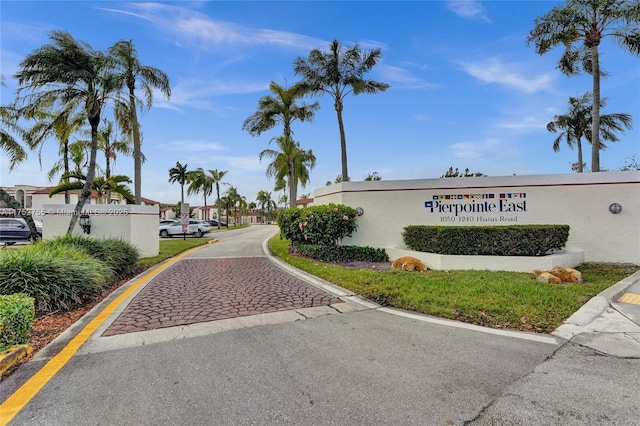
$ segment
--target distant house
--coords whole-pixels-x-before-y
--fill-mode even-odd
[[[296,200],[296,206],[297,208],[301,208],[309,206],[312,206],[313,204],[314,199],[312,198],[302,198],[304,199],[300,199]]]
[[[55,187],[42,187],[30,185],[17,185],[13,187],[2,187],[2,189],[12,196],[27,210],[31,211],[33,216],[37,218],[42,217],[44,205],[51,204],[64,204],[65,198],[64,192],[49,197],[49,192]],[[0,215],[13,216],[16,212],[8,207],[4,202],[0,201]],[[116,194],[112,194],[112,204],[127,204],[126,200]],[[77,204],[79,191],[70,191],[70,204]],[[141,205],[158,205],[160,202],[145,198],[141,198]],[[98,204],[99,199],[96,193],[93,193],[85,204]]]

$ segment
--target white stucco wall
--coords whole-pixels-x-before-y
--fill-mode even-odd
[[[83,213],[90,214],[91,224],[91,230],[88,236],[92,238],[118,238],[131,243],[138,248],[141,257],[152,257],[159,254],[158,220],[159,206],[121,205],[111,205],[93,204],[84,206]],[[75,205],[53,204],[43,205],[44,216],[43,221],[43,239],[50,239],[59,235],[64,235],[67,231]],[[84,232],[77,221],[74,233],[81,234]]]
[[[408,225],[461,225],[466,226],[524,224],[569,224],[571,229],[566,251],[584,251],[584,260],[590,262],[625,262],[640,264],[640,171],[573,174],[410,180],[359,182],[345,182],[317,189],[314,194],[314,204],[340,203],[353,207],[363,207],[365,214],[358,218],[359,228],[353,237],[345,240],[344,244],[406,249],[402,239],[403,228]],[[618,215],[608,211],[611,203],[619,203],[623,209]]]

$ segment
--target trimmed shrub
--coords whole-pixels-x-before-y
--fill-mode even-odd
[[[26,344],[29,342],[29,333],[35,317],[34,299],[25,294],[16,293],[18,294],[0,295],[0,351],[4,350],[13,345]]]
[[[357,215],[355,209],[344,205],[331,203],[327,205],[313,206],[300,209],[294,208],[283,211],[278,215],[277,222],[280,228],[282,238],[289,239],[294,244],[337,245],[341,239],[352,235],[357,230]]]
[[[412,250],[450,255],[485,255],[508,256],[542,256],[551,254],[565,246],[568,239],[570,229],[568,225],[524,225],[502,226],[435,226],[414,225],[405,227],[402,235],[405,244]]]
[[[110,281],[113,275],[111,269],[103,262],[78,249],[61,245],[51,245],[43,242],[39,242],[16,250],[0,250],[0,294],[23,293],[34,298],[36,311],[43,313],[52,312],[58,310],[69,310],[98,296]]]
[[[366,246],[343,246],[323,245],[301,244],[295,244],[294,247],[297,252],[305,256],[318,260],[329,262],[367,261],[372,262],[387,262],[389,259],[388,255],[384,249],[374,248]]]
[[[89,238],[79,235],[67,235],[69,234],[44,242],[50,246],[67,246],[76,248],[85,252],[91,256],[104,262],[110,267],[115,277],[126,276],[130,276],[134,274],[138,271],[138,265],[139,253],[136,247],[120,239],[106,238],[99,239],[93,238]]]

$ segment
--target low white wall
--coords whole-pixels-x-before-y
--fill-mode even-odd
[[[410,225],[460,225],[465,226],[527,224],[568,224],[571,228],[566,251],[582,251],[586,262],[612,262],[640,264],[640,171],[628,172],[614,172],[520,176],[355,182],[345,182],[314,190],[314,205],[340,203],[353,207],[362,207],[365,214],[358,218],[359,228],[353,236],[342,241],[346,245],[368,245],[373,247],[407,249],[402,239],[403,227]],[[613,203],[621,204],[622,212],[613,215],[608,208]]]
[[[121,205],[109,205],[93,204],[84,206],[83,213],[89,214],[91,221],[91,227],[90,234],[84,234],[77,220],[73,234],[81,234],[93,238],[114,238],[121,239],[130,243],[138,249],[141,257],[151,257],[159,255],[158,219],[159,211],[159,206]],[[43,220],[43,239],[50,239],[57,236],[66,234],[72,216],[76,205],[50,204],[43,206],[44,215]]]

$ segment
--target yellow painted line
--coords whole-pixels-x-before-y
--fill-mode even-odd
[[[640,305],[640,294],[628,293],[624,293],[617,301],[621,302]]]
[[[27,381],[3,403],[0,406],[0,426],[6,426],[24,407],[57,373],[89,338],[116,309],[134,292],[143,284],[162,271],[190,253],[207,245],[203,245],[188,250],[170,259],[153,270],[147,273],[139,279],[137,284],[133,285],[115,299],[80,331],[61,351],[52,358],[35,374]]]

